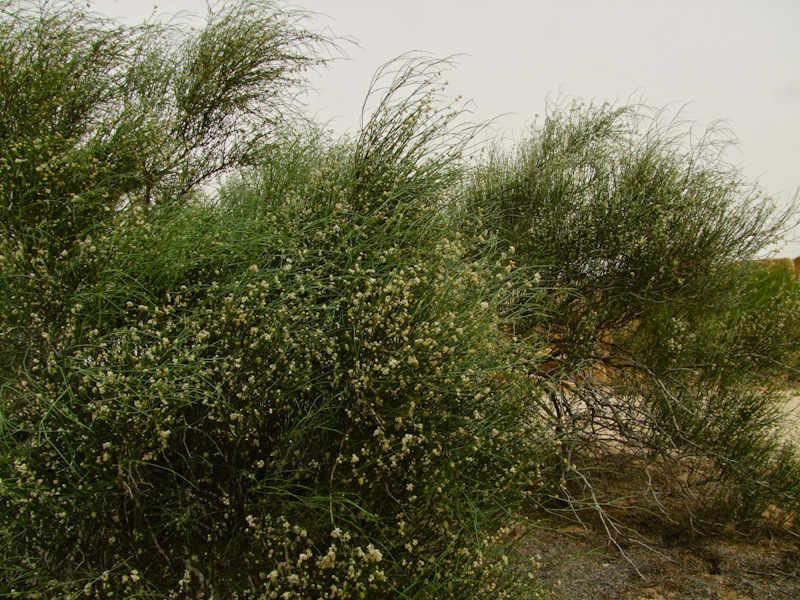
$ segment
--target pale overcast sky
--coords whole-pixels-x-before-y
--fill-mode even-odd
[[[739,148],[727,156],[752,180],[757,179],[768,192],[784,200],[800,188],[800,0],[492,0],[296,0],[293,5],[320,14],[307,25],[356,40],[360,46],[344,44],[350,59],[335,62],[329,70],[310,75],[314,91],[308,99],[309,108],[338,132],[357,130],[361,104],[376,68],[407,51],[427,51],[439,57],[459,54],[457,67],[449,74],[450,92],[472,100],[474,120],[483,121],[500,116],[494,126],[507,137],[519,137],[546,105],[547,98],[565,95],[599,102],[641,100],[652,107],[685,107],[683,115],[703,127],[716,120],[725,120],[739,141]],[[112,17],[139,21],[151,14],[154,2],[145,0],[90,0],[94,9]],[[172,14],[182,10],[205,16],[206,0],[162,0],[156,4],[160,13]],[[780,254],[800,255],[800,231],[797,240]]]

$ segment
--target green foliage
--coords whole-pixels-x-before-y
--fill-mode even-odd
[[[437,107],[445,87],[441,82],[442,70],[451,64],[447,61],[428,59],[413,54],[403,56],[380,68],[374,77],[364,105],[365,112],[371,100],[377,102],[372,118],[364,125],[355,142],[355,175],[362,184],[356,191],[359,211],[376,208],[375,202],[402,203],[407,199],[398,192],[417,194],[435,190],[446,184],[453,185],[461,179],[462,172],[452,168],[454,159],[460,158],[479,126],[464,124],[458,119],[463,114],[457,105],[458,99],[448,106],[441,108]]]
[[[0,138],[4,143],[0,160],[0,223],[6,236],[37,231],[37,245],[45,244],[59,252],[122,204],[174,201],[221,173],[252,162],[265,137],[269,137],[291,109],[287,93],[300,82],[299,74],[318,62],[318,47],[327,42],[318,35],[299,27],[297,14],[280,10],[273,3],[244,0],[210,13],[205,26],[197,31],[175,25],[149,24],[127,27],[86,12],[76,1],[44,2],[4,0],[0,4]]]
[[[509,353],[500,330],[499,309],[514,289],[508,268],[489,256],[466,256],[467,244],[438,210],[447,185],[460,170],[456,154],[412,169],[419,130],[411,126],[395,137],[399,177],[390,168],[364,169],[364,157],[381,150],[328,141],[314,133],[284,139],[270,150],[272,159],[230,183],[215,204],[134,208],[113,214],[107,227],[76,243],[60,265],[83,283],[66,297],[62,318],[52,320],[46,335],[28,338],[18,373],[4,373],[0,501],[5,589],[27,597],[88,597],[345,598],[370,597],[425,598],[532,597],[536,583],[521,579],[505,532],[541,483],[537,466],[549,450],[535,421],[523,417],[525,392],[506,378]],[[430,62],[402,69],[392,95],[429,77]],[[25,301],[12,289],[2,310],[25,310]],[[375,134],[385,115],[380,108],[365,129]],[[2,278],[7,287],[21,285],[9,269]]]

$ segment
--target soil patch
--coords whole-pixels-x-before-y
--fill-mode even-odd
[[[537,526],[529,532],[521,532],[520,551],[536,565],[534,574],[552,593],[554,600],[669,600],[800,600],[800,535],[786,527],[764,523],[746,532],[730,527],[713,533],[704,533],[665,517],[668,513],[674,516],[679,513],[678,496],[673,497],[676,504],[672,506],[666,493],[662,498],[663,511],[644,501],[640,491],[637,501],[626,506],[606,505],[608,519],[602,521],[592,509],[581,512],[581,523],[570,513],[544,512],[534,516]],[[616,454],[603,465],[609,475],[604,484],[615,498],[635,497],[642,483],[636,476],[635,459]]]
[[[538,566],[537,575],[545,586],[551,588],[556,600],[608,600],[612,599],[643,600],[685,599],[690,600],[797,600],[800,596],[800,539],[787,532],[762,532],[745,536],[730,532],[699,538],[688,535],[684,538],[660,537],[648,541],[648,545],[634,544],[621,548],[609,543],[606,533],[564,522],[560,524],[553,522],[550,530],[537,532],[524,543],[522,550],[526,555],[537,557]]]

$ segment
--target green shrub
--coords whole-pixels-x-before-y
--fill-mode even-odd
[[[508,343],[500,333],[499,309],[513,289],[508,267],[487,255],[467,256],[465,242],[439,211],[447,186],[458,175],[460,139],[455,136],[449,152],[417,153],[419,138],[430,133],[431,122],[418,121],[416,107],[437,89],[403,102],[402,92],[435,75],[439,62],[405,64],[395,86],[356,142],[331,143],[316,135],[298,135],[272,147],[272,160],[231,182],[214,204],[139,208],[114,214],[105,230],[77,242],[62,266],[83,283],[65,297],[64,317],[30,341],[19,372],[3,375],[2,451],[0,455],[4,593],[28,597],[275,598],[445,598],[532,597],[536,582],[520,582],[506,531],[540,483],[536,468],[549,449],[535,421],[525,418],[524,393],[508,379]],[[3,310],[24,310],[24,300],[10,293]],[[4,286],[17,285],[4,271]]]
[[[615,499],[613,490],[600,490],[599,456],[632,452],[644,468],[642,498],[659,498],[649,470],[669,462],[677,473],[692,463],[695,475],[684,489],[683,515],[669,514],[696,527],[735,520],[743,525],[774,503],[796,514],[800,497],[797,451],[782,448],[780,374],[796,373],[799,337],[797,285],[753,276],[747,262],[789,229],[792,206],[779,212],[772,201],[721,159],[728,142],[713,129],[698,139],[688,126],[642,107],[588,106],[578,103],[550,108],[543,122],[512,153],[497,151],[478,169],[465,191],[467,202],[515,250],[518,263],[535,267],[541,285],[552,287],[549,310],[543,311],[540,302],[530,317],[518,310],[514,329],[520,336],[532,335],[533,347],[530,372],[550,388],[540,404],[541,413],[562,441],[564,476],[573,481],[563,489],[574,508],[586,502],[600,510]],[[655,509],[676,511],[654,502]],[[542,353],[542,334],[549,343]]]

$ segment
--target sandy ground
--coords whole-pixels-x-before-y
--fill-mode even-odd
[[[650,548],[633,545],[619,549],[609,545],[606,538],[599,532],[565,524],[541,535],[540,531],[527,542],[524,551],[538,558],[540,568],[537,573],[543,585],[551,590],[553,600],[794,600],[800,599],[800,540],[788,534],[752,533],[746,536],[732,532],[700,538],[664,535],[652,540]]]

